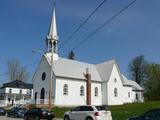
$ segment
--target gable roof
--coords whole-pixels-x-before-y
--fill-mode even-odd
[[[133,80],[129,80],[123,75],[122,74],[124,81],[124,86],[132,86],[133,90],[138,91],[143,91],[144,89],[138,84],[134,81]]]
[[[124,82],[124,81],[121,73],[118,65],[116,61],[117,60],[112,59],[114,60],[111,60],[107,62],[101,63],[96,65],[98,71],[103,81],[108,81],[110,78],[113,68],[114,64],[116,66],[117,70],[118,73],[120,78],[121,78],[123,84]]]
[[[116,61],[117,60],[111,60],[103,63],[97,64],[96,65],[82,62],[74,60],[64,58],[60,58],[55,62],[53,64],[53,71],[55,75],[55,76],[60,77],[64,77],[68,78],[79,79],[86,80],[85,76],[83,75],[86,73],[86,69],[88,68],[91,75],[91,80],[94,81],[102,82],[104,81],[108,81],[112,72],[114,64],[116,67],[118,72],[124,86],[127,85],[133,87],[133,90],[143,90],[143,88],[139,86],[136,82],[129,80],[123,75],[121,73],[118,65]],[[51,62],[50,58],[51,58],[49,54],[45,53],[44,56],[50,66],[51,66]]]
[[[95,66],[95,65],[87,63],[81,62],[74,60],[72,60],[64,58],[59,58],[58,61],[57,60],[54,64],[53,62],[53,69],[55,76],[61,77],[65,77],[72,78],[81,79],[85,80],[86,79],[84,75],[85,73],[86,75],[86,70],[88,67],[89,71],[90,75],[91,73],[91,80],[96,81],[102,81],[102,80]],[[48,55],[46,54],[44,55],[50,65],[51,65],[50,61],[50,57],[46,56]]]
[[[103,81],[108,81],[110,77],[113,67],[115,63],[115,60],[112,60],[107,62],[101,63],[96,65],[96,67]]]
[[[3,84],[1,88],[5,88],[7,87],[18,88],[29,89],[33,89],[33,84],[25,83],[24,82],[19,80],[17,80],[7,83]]]

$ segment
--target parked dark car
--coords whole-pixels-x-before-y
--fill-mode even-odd
[[[51,120],[55,117],[54,114],[54,113],[48,111],[48,110],[40,108],[33,108],[29,110],[25,113],[24,118],[26,120],[33,119],[36,120],[34,119],[38,120],[43,119]]]
[[[6,113],[5,109],[2,107],[0,107],[0,115],[5,115]]]
[[[7,112],[7,116],[10,117],[19,118],[23,118],[26,111],[27,111],[26,108],[17,107],[13,107],[12,109]]]
[[[127,120],[160,120],[160,109],[154,109],[147,111],[144,115],[133,117],[132,117]]]

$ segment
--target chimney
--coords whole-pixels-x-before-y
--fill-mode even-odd
[[[91,105],[91,74],[89,73],[89,69],[87,67],[86,72],[86,76],[85,74],[87,81],[86,86],[87,92],[86,90],[87,100],[86,98],[87,102],[86,100],[87,105]]]

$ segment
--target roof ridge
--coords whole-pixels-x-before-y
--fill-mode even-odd
[[[112,63],[116,63],[116,59],[110,59],[112,60],[102,62],[95,65],[97,66],[102,64],[106,64],[114,62]]]

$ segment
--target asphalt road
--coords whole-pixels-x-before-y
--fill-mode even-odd
[[[0,116],[0,120],[23,120],[25,119],[17,118],[12,118],[4,116]]]
[[[12,118],[4,116],[0,116],[0,120],[23,120],[25,119],[17,118]],[[61,119],[55,118],[57,119],[53,119],[56,120],[63,120]]]

